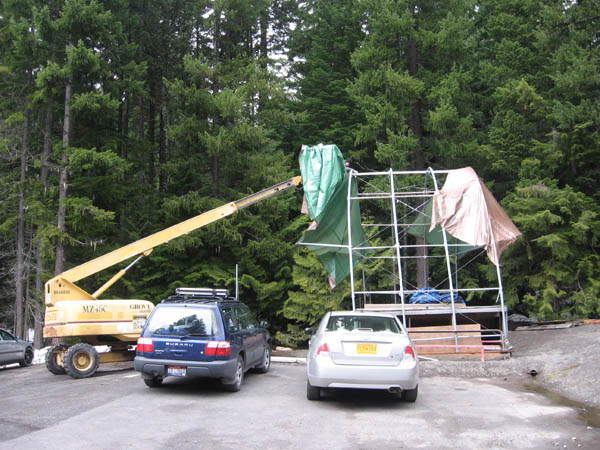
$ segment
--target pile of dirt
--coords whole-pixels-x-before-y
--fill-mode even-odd
[[[594,408],[600,408],[600,324],[591,324],[558,329],[513,331],[509,333],[509,341],[513,348],[512,357],[506,360],[486,361],[422,361],[420,365],[422,377],[435,376],[482,378],[498,378],[513,381],[529,387],[533,384],[569,399]]]

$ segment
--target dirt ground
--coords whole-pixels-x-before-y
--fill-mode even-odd
[[[532,390],[557,394],[563,398],[600,411],[600,324],[593,324],[561,329],[516,331],[509,332],[509,341],[513,348],[512,358],[506,360],[490,361],[423,361],[420,366],[422,376],[437,376],[483,378],[494,378],[515,383]],[[533,370],[537,375],[530,375]]]

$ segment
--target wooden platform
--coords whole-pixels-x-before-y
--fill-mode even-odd
[[[365,304],[363,310],[392,312],[398,315],[402,319],[406,318],[406,322],[407,327],[439,326],[452,325],[452,304]],[[498,329],[502,329],[501,321],[502,311],[502,307],[498,305],[478,306],[468,306],[462,303],[456,303],[454,307],[458,324],[462,325],[467,324],[477,323],[484,326],[484,328]]]
[[[408,328],[409,335],[417,347],[418,353],[422,355],[459,354],[481,354],[482,341],[480,334],[481,328],[479,324],[473,324],[469,325],[457,325],[458,335],[457,341],[454,335],[452,326],[421,327],[413,328]],[[431,346],[441,346],[436,348]]]

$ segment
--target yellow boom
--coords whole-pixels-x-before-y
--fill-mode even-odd
[[[166,243],[173,239],[191,232],[227,216],[231,215],[248,206],[300,185],[302,180],[300,176],[295,177],[237,201],[231,202],[187,220],[125,246],[66,271],[49,280],[45,285],[45,302],[47,306],[54,306],[57,302],[66,301],[95,300],[113,284],[126,273],[127,269],[143,256],[149,255],[156,246]],[[74,284],[77,281],[135,256],[139,258],[126,268],[121,270],[106,283],[92,294],[88,293]]]
[[[94,374],[100,363],[110,363],[133,360],[135,356],[135,344],[148,317],[155,305],[151,302],[146,300],[123,299],[119,300],[98,300],[98,297],[126,273],[128,269],[144,256],[149,255],[155,247],[237,212],[250,205],[297,186],[302,182],[301,177],[297,176],[289,180],[237,201],[223,205],[99,257],[62,273],[46,282],[45,287],[45,316],[44,337],[49,338],[77,337],[81,342],[70,346],[58,342],[46,353],[46,366],[51,373],[59,375],[66,373],[74,378],[85,378]],[[75,282],[128,259],[138,257],[125,268],[121,270],[92,294],[78,287]],[[100,354],[96,349],[97,346],[107,346],[109,350]]]

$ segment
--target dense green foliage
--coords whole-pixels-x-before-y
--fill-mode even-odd
[[[23,331],[42,320],[42,283],[55,274],[200,213],[298,174],[297,158],[301,144],[334,143],[362,170],[475,167],[524,235],[502,258],[506,299],[511,310],[548,319],[564,316],[600,317],[600,198],[595,183],[600,179],[600,1],[500,0],[481,2],[474,0],[307,0],[203,0],[3,0],[0,15],[0,324]],[[309,222],[300,212],[302,192],[283,194],[160,247],[134,267],[104,297],[159,300],[178,286],[235,287],[235,266],[239,265],[241,294],[285,343],[299,342],[303,325],[313,325],[326,309],[349,306],[347,283],[330,292],[316,259],[294,245]],[[121,265],[78,282],[92,292],[119,269]],[[475,281],[490,271],[478,266],[470,276]]]

